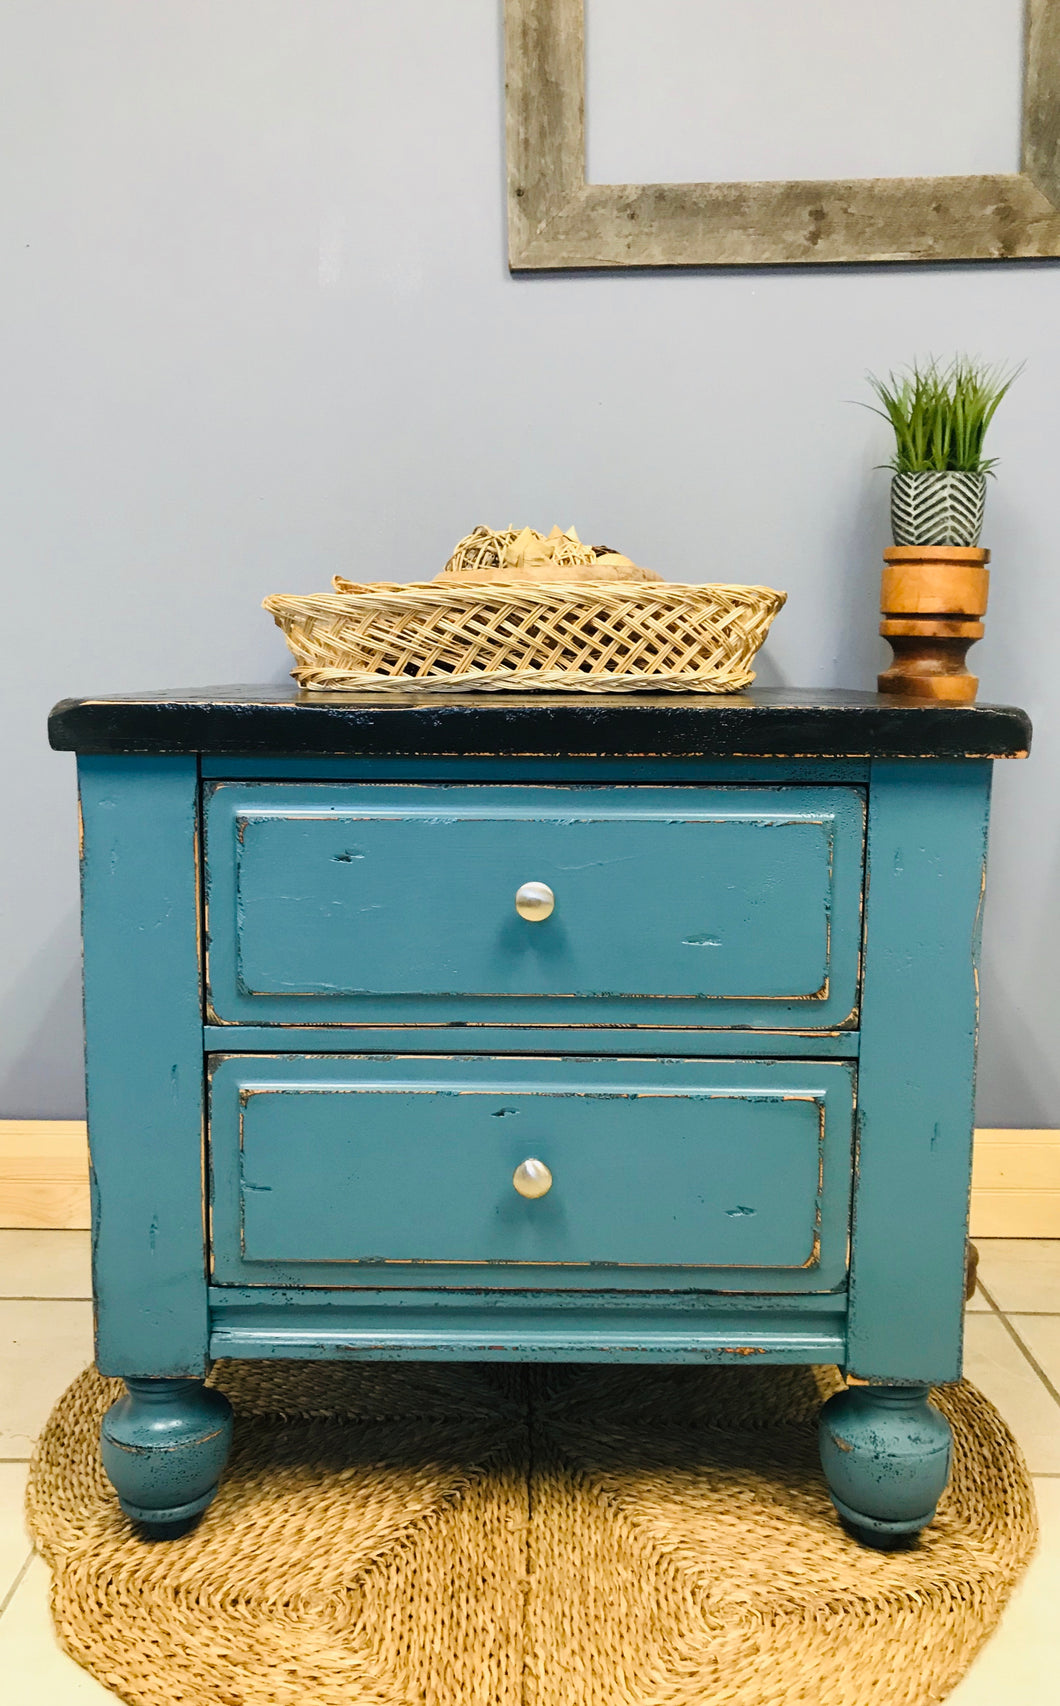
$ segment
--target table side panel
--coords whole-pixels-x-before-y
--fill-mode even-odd
[[[874,764],[869,807],[863,1018],[859,1074],[859,1124],[851,1266],[848,1367],[851,1374],[865,1380],[931,1383],[955,1379],[961,1371],[964,1260],[970,1181],[978,995],[979,930],[984,891],[990,772],[987,762]]]
[[[206,1372],[208,1338],[204,1206],[204,1113],[198,881],[198,773],[195,759],[178,757],[82,757],[79,762],[81,817],[87,1094],[92,1176],[93,1260],[98,1365],[106,1375],[193,1376]]]

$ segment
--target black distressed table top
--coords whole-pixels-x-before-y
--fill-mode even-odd
[[[1015,707],[912,701],[860,691],[767,689],[727,695],[679,694],[579,695],[485,692],[457,695],[410,691],[397,694],[303,692],[291,684],[173,689],[62,700],[49,715],[49,737],[53,748],[91,754],[162,754],[408,756],[516,754],[544,756],[976,758],[1025,756],[1032,727],[1026,713]]]

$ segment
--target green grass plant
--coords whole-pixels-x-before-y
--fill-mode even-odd
[[[881,406],[873,410],[889,421],[896,438],[896,452],[888,465],[896,472],[947,471],[991,472],[996,459],[983,457],[984,437],[998,407],[1022,368],[991,366],[967,356],[958,356],[945,368],[934,359],[881,379],[870,373],[869,380]]]

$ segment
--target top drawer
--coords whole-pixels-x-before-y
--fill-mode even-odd
[[[209,1007],[216,1022],[299,1024],[533,1023],[823,1029],[856,1023],[864,817],[863,791],[852,787],[375,785],[354,782],[318,785],[217,783],[208,789],[205,806]],[[555,898],[550,916],[534,922],[516,910],[516,891],[527,883],[546,884]]]

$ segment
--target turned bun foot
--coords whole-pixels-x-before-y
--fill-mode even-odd
[[[823,1407],[820,1419],[820,1456],[833,1502],[844,1524],[861,1539],[877,1547],[898,1544],[922,1530],[931,1520],[949,1478],[952,1438],[948,1422],[928,1402],[928,1387],[856,1386],[834,1395]]]
[[[104,1468],[117,1493],[122,1510],[154,1538],[174,1538],[190,1528],[214,1498],[232,1439],[232,1409],[225,1396],[193,1379],[127,1379],[127,1393],[111,1406],[101,1424],[101,1449]]]

